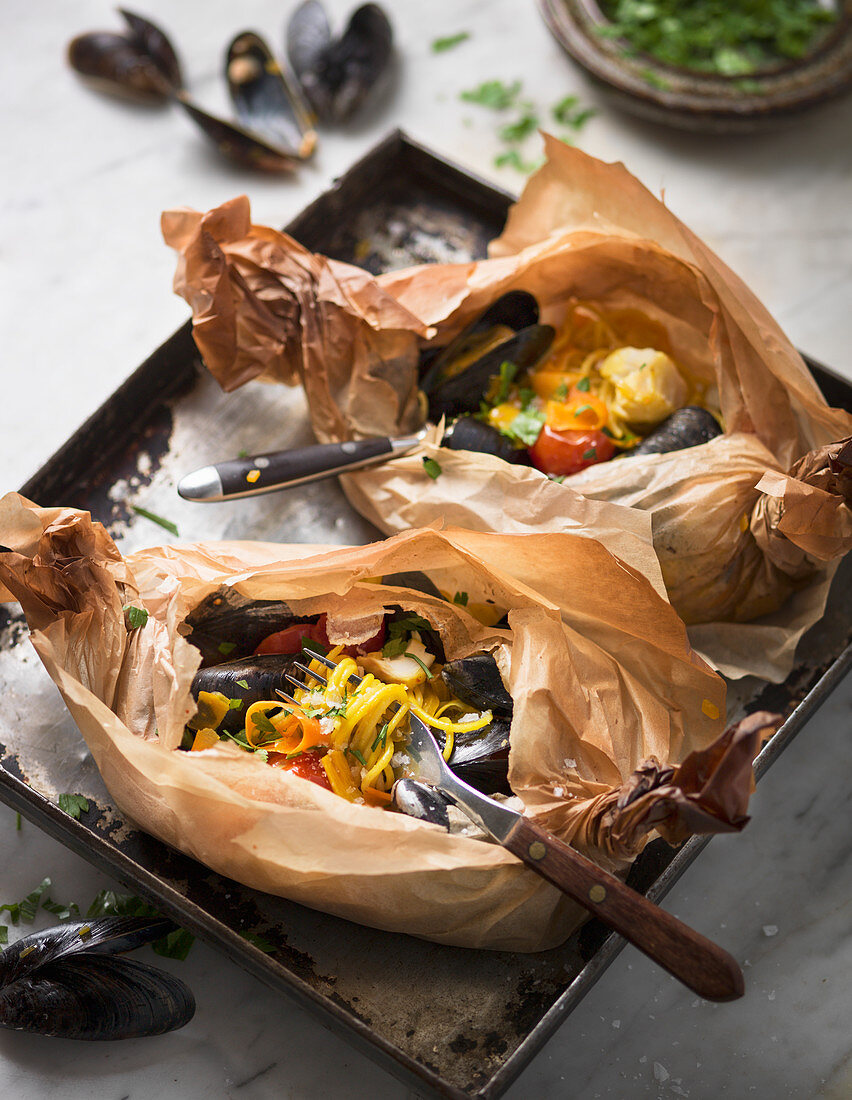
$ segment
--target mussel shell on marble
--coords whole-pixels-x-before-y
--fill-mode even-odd
[[[278,148],[257,135],[235,124],[215,116],[196,105],[183,90],[177,95],[176,100],[187,114],[214,143],[222,154],[240,166],[270,172],[293,172],[301,162],[300,156],[289,149]]]
[[[193,609],[182,625],[181,631],[189,642],[202,652],[202,667],[251,655],[261,641],[297,621],[289,606],[282,601],[252,600],[227,587],[222,587],[207,597]]]
[[[460,373],[446,377],[436,383],[431,392],[427,391],[430,419],[437,421],[441,416],[454,417],[466,413],[477,412],[492,379],[499,376],[501,364],[505,361],[513,363],[517,368],[519,374],[532,368],[550,349],[556,332],[550,325],[533,324],[491,348],[464,368]]]
[[[195,675],[191,685],[191,693],[196,700],[200,692],[220,692],[229,699],[242,700],[242,705],[231,709],[226,713],[218,728],[234,733],[245,727],[245,712],[254,702],[279,699],[278,690],[292,693],[292,686],[286,680],[286,674],[292,671],[294,661],[299,659],[301,655],[270,654],[254,656],[201,668]],[[282,707],[287,704],[282,699]],[[242,686],[240,681],[249,686]]]
[[[296,9],[288,24],[287,33],[287,51],[289,60],[304,90],[308,100],[320,119],[333,122],[344,122],[355,114],[388,71],[392,55],[393,32],[387,16],[379,5],[372,3],[361,6],[353,13],[343,34],[335,39],[332,35],[326,14],[318,0],[307,0]]]
[[[71,67],[99,90],[147,104],[163,104],[178,92],[183,83],[179,60],[167,36],[153,23],[128,11],[120,9],[129,30],[123,34],[111,32],[91,32],[75,37],[68,46],[68,59]]]
[[[231,98],[240,124],[246,130],[298,158],[307,157],[314,149],[316,142],[312,113],[295,83],[278,64],[265,41],[254,32],[246,31],[236,36],[230,44],[226,58],[226,78]]]
[[[450,691],[465,703],[479,711],[489,710],[496,715],[510,717],[513,712],[513,699],[504,684],[495,658],[489,653],[478,653],[470,656],[449,662],[442,667],[441,676]]]
[[[701,445],[723,433],[717,419],[705,409],[698,406],[685,406],[672,414],[660,424],[633,449],[624,454],[624,458],[648,454],[667,453]]]
[[[195,1002],[192,993],[182,981],[157,968],[119,957],[84,954],[68,959],[52,962],[0,989],[0,1027],[49,1036],[92,1041],[116,1040],[162,1034],[185,1025],[195,1014]]]

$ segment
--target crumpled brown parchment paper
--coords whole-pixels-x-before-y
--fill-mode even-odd
[[[588,537],[546,534],[513,536],[424,529],[364,547],[321,549],[258,543],[208,543],[152,548],[123,558],[103,528],[82,511],[38,508],[15,493],[0,500],[0,599],[16,598],[27,615],[35,648],[65,700],[118,807],[140,827],[223,874],[257,888],[363,923],[460,946],[539,950],[562,941],[586,914],[500,847],[369,806],[354,805],[295,775],[273,768],[234,747],[189,754],[178,749],[185,721],[196,711],[188,688],[201,655],[183,636],[188,613],[224,586],[253,599],[283,599],[295,614],[327,613],[331,640],[370,635],[383,608],[394,605],[418,612],[439,628],[449,659],[484,650],[494,651],[514,700],[509,781],[530,813],[606,868],[621,869],[642,849],[651,828],[676,841],[692,831],[729,831],[743,827],[752,780],[751,762],[767,732],[765,715],[724,734],[725,685],[689,647],[683,624],[647,580]],[[385,574],[423,570],[442,592],[468,591],[471,605],[489,602],[508,613],[509,628],[487,627],[451,601],[378,582]],[[149,611],[146,626],[128,631],[123,608],[130,603]]]
[[[828,407],[799,355],[758,300],[723,263],[620,164],[605,164],[545,135],[547,163],[531,178],[485,262],[417,267],[372,278],[362,271],[312,255],[284,234],[252,225],[244,196],[205,215],[186,210],[169,211],[162,220],[165,239],[181,254],[174,288],[193,306],[196,342],[209,368],[227,389],[251,377],[304,384],[315,434],[322,440],[408,432],[422,423],[423,410],[417,400],[416,350],[425,335],[443,344],[500,294],[517,287],[534,293],[542,306],[542,320],[558,326],[578,299],[622,317],[625,341],[646,345],[648,333],[695,377],[716,386],[726,429],[725,439],[667,456],[645,456],[594,466],[557,487],[539,473],[464,451],[434,484],[424,473],[422,459],[433,454],[437,437],[403,459],[345,477],[343,487],[354,506],[388,534],[448,516],[451,523],[477,530],[521,530],[562,530],[562,516],[572,517],[605,539],[577,495],[643,510],[649,516],[671,601],[691,625],[694,643],[713,665],[733,677],[752,674],[779,681],[791,670],[797,639],[823,614],[833,562],[852,546],[852,514],[842,498],[827,506],[824,489],[790,468],[812,452],[852,435],[852,415]],[[811,530],[806,558],[790,547],[779,516],[795,514],[796,531]],[[705,516],[712,516],[713,536],[705,534]],[[786,616],[779,610],[796,593]]]

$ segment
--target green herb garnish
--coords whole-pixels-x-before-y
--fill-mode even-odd
[[[462,606],[467,606],[468,602],[468,592],[457,592],[453,595],[453,603]]]
[[[423,464],[425,472],[432,480],[436,480],[442,473],[442,466],[433,458],[424,456],[423,460]]]
[[[261,712],[257,712],[251,715],[251,719],[254,726],[261,732],[278,734],[278,731],[271,721]]]
[[[540,159],[534,162],[524,162],[516,149],[512,149],[497,155],[494,159],[494,163],[496,167],[512,167],[525,174],[529,174],[539,167],[544,162]]]
[[[19,913],[20,919],[27,923],[32,923],[41,902],[42,897],[47,889],[51,885],[51,881],[49,877],[45,877],[37,888],[21,901],[19,907]],[[17,923],[13,916],[13,922]]]
[[[404,636],[392,637],[383,644],[382,651],[383,657],[391,659],[401,655],[407,647],[409,639]]]
[[[496,110],[502,110],[506,109],[514,104],[521,89],[521,81],[515,81],[509,85],[500,80],[485,81],[474,89],[461,92],[459,97],[464,101],[474,103]]]
[[[432,52],[437,53],[445,52],[454,48],[471,37],[470,32],[462,31],[452,35],[437,38],[432,41],[431,46]]]
[[[389,725],[386,721],[377,735],[371,747],[371,752],[375,751],[380,744],[383,751],[385,747]]]
[[[301,638],[301,645],[303,650],[317,653],[324,656],[328,651],[328,647],[321,642],[309,637],[305,636]]]
[[[243,459],[247,458],[249,452],[245,449],[240,449],[237,456],[238,458]]]
[[[130,629],[135,629],[144,627],[148,621],[149,615],[148,610],[129,604],[124,606],[123,610],[125,614],[127,623]]]
[[[509,143],[518,143],[524,140],[535,131],[539,124],[539,119],[536,114],[527,112],[521,115],[515,122],[507,124],[500,128],[498,135],[502,141]]]
[[[80,795],[63,793],[58,796],[58,802],[59,808],[75,819],[79,820],[81,811],[86,813],[89,809],[89,803],[86,797]]]
[[[558,385],[558,386],[554,392],[554,399],[558,401],[563,401],[567,399],[568,393],[568,385],[564,381]]]
[[[16,831],[22,831],[22,815],[18,812],[16,815]]]
[[[239,686],[244,689],[248,691],[249,686],[248,682],[244,679],[236,681],[237,686]]]
[[[368,767],[367,762],[362,753],[357,749],[350,749],[349,752],[360,762],[363,767]]]
[[[132,511],[138,515],[151,521],[157,524],[176,536],[180,536],[178,528],[173,522],[143,508],[131,504]]]
[[[585,460],[593,460],[597,458],[596,448],[594,446],[582,453],[582,458]]]
[[[240,936],[253,946],[267,954],[275,953],[277,948],[262,936],[250,931],[240,931]]]
[[[587,376],[585,376],[577,382],[575,387],[578,391],[583,392],[590,392],[590,378]]]
[[[76,903],[70,903],[66,905],[54,902],[51,898],[45,897],[42,902],[41,908],[52,914],[61,922],[69,920],[72,915],[76,916],[80,915],[79,908]]]
[[[8,943],[8,926],[4,924],[0,924],[0,944],[4,945]]]
[[[434,675],[419,656],[413,653],[405,651],[404,656],[414,661],[419,665],[426,675],[427,679],[431,679]]]
[[[502,434],[510,438],[518,439],[528,447],[533,446],[538,438],[545,421],[545,412],[531,408],[523,410],[505,427],[501,429]]]
[[[500,366],[499,381],[498,388],[492,403],[496,406],[504,402],[509,394],[511,384],[517,373],[518,369],[517,365],[509,361],[503,361]]]
[[[161,917],[159,911],[137,896],[122,894],[109,890],[102,890],[95,897],[86,914],[87,920],[103,916],[126,916]],[[152,943],[152,949],[160,956],[181,960],[185,960],[195,937],[185,929],[179,928]]]
[[[219,653],[226,657],[236,649],[236,642],[224,641],[218,644],[217,648]]]
[[[593,407],[589,404],[584,404],[580,406],[575,410],[575,416],[579,416],[579,414],[585,411],[589,410],[593,411]]]
[[[238,710],[242,709],[245,701],[241,698],[230,698],[228,701],[229,705],[229,709],[234,710]]]

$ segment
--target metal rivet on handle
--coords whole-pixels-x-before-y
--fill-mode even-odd
[[[528,853],[531,858],[535,860],[540,860],[544,858],[546,854],[546,846],[539,840],[535,841],[529,846]]]
[[[606,890],[604,886],[600,884],[594,884],[589,891],[589,898],[594,902],[599,903],[605,900],[606,896]]]

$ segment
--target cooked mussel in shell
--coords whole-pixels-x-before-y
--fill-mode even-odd
[[[441,675],[448,688],[464,702],[479,710],[490,710],[495,714],[503,716],[511,716],[513,712],[513,699],[504,684],[495,658],[489,653],[480,653],[444,664]]]
[[[707,410],[697,406],[685,406],[672,414],[650,433],[634,448],[626,453],[624,457],[670,452],[701,445],[721,434],[722,430],[716,418]]]
[[[306,0],[295,11],[289,22],[287,32],[287,52],[290,64],[299,80],[309,102],[321,121],[343,122],[356,113],[373,90],[387,74],[392,56],[392,29],[387,16],[380,6],[370,2],[354,11],[341,37],[334,38],[323,5],[316,0]]]
[[[209,727],[221,729],[234,733],[243,728],[247,709],[257,701],[278,699],[280,691],[291,691],[286,676],[292,671],[296,655],[271,654],[254,656],[201,668],[196,674],[191,685],[191,693],[199,703],[198,714],[187,724],[194,729]],[[230,706],[221,719],[215,714],[208,714],[207,700],[199,698],[202,693],[219,693],[230,701]]]
[[[100,90],[148,104],[166,103],[183,87],[183,80],[179,61],[173,46],[163,31],[150,21],[123,9],[118,9],[129,27],[124,33],[106,32],[89,32],[73,38],[68,48],[68,60],[73,69]]]
[[[185,1025],[192,1017],[196,1008],[192,993],[182,981],[157,968],[121,957],[120,954],[157,939],[175,929],[171,921],[161,918],[114,917],[62,925],[37,932],[14,943],[0,955],[0,1026],[49,1036],[95,1041],[126,1039],[161,1034]]]
[[[296,618],[286,603],[279,601],[253,600],[243,596],[231,588],[224,587],[213,593],[196,606],[185,621],[183,629],[188,641],[201,651],[203,667],[247,656],[253,653],[262,640],[295,622]]]

